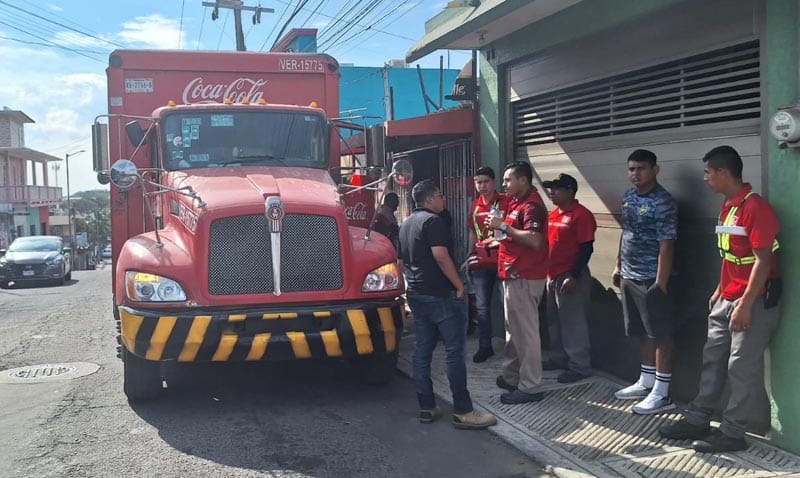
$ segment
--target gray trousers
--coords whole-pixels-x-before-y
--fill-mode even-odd
[[[541,391],[542,373],[541,340],[540,342],[538,307],[544,292],[545,279],[537,280],[517,279],[503,280],[506,338],[502,375],[507,382],[518,386],[519,390],[526,393],[536,393]]]
[[[730,387],[730,397],[723,411],[720,429],[725,435],[736,438],[743,437],[746,431],[749,417],[752,413],[752,407],[759,395],[765,394],[763,374],[764,365],[763,356],[780,318],[780,305],[765,311],[762,298],[758,298],[752,308],[751,317],[751,325],[748,330],[731,332],[729,328],[730,318],[737,301],[730,301],[720,298],[713,306],[708,319],[708,328],[707,339],[703,352],[703,361],[698,394],[690,404],[685,415],[688,422],[696,425],[707,426],[714,411],[718,406],[726,381]]]
[[[590,297],[591,276],[587,267],[576,280],[576,288],[569,294],[560,293],[561,286],[566,278],[570,277],[569,272],[548,280],[546,288],[546,303],[548,332],[550,340],[550,347],[553,353],[551,360],[561,363],[566,363],[567,369],[586,375],[590,375],[590,341],[586,313]]]

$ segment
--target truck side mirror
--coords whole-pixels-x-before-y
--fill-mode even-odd
[[[410,186],[413,181],[413,167],[409,161],[402,159],[394,162],[390,176],[397,185],[403,187]]]
[[[94,171],[107,171],[109,167],[108,129],[108,125],[101,123],[94,123],[92,126],[92,141],[93,163]]]
[[[367,143],[367,164],[371,166],[384,167],[386,166],[386,151],[385,144],[386,140],[385,131],[383,124],[378,124],[372,126],[365,130]]]
[[[113,164],[109,173],[109,176],[111,183],[123,191],[127,190],[134,186],[134,185],[139,178],[136,166],[132,161],[125,159],[120,159]]]
[[[137,147],[141,144],[146,144],[145,137],[145,131],[141,127],[137,121],[131,121],[125,125],[126,134],[130,143],[135,147]]]

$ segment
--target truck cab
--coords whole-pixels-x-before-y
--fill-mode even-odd
[[[391,241],[347,219],[347,198],[337,183],[339,150],[331,119],[338,111],[338,65],[327,55],[194,52],[119,51],[112,53],[108,69],[110,110],[105,123],[95,122],[95,163],[101,179],[112,181],[112,261],[115,316],[120,323],[125,392],[130,400],[155,399],[161,387],[161,366],[166,362],[272,361],[317,358],[350,358],[369,382],[387,382],[394,373],[403,321],[402,277]],[[154,107],[147,114],[140,110],[145,104]],[[255,85],[270,86],[269,93]]]

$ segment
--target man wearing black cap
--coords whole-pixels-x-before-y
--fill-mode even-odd
[[[552,180],[543,182],[544,188],[548,189],[552,202],[556,207],[549,213],[548,224],[549,262],[546,295],[547,320],[552,356],[542,364],[545,370],[566,369],[557,379],[559,383],[571,383],[590,376],[590,346],[586,312],[589,299],[591,280],[588,263],[592,253],[596,224],[593,214],[575,199],[578,186],[575,177],[562,173]]]

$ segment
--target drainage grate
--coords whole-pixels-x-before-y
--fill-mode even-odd
[[[0,372],[0,383],[39,383],[60,380],[67,380],[81,377],[95,373],[99,369],[99,365],[85,362],[75,362],[77,363],[45,364],[28,366],[10,369]]]

